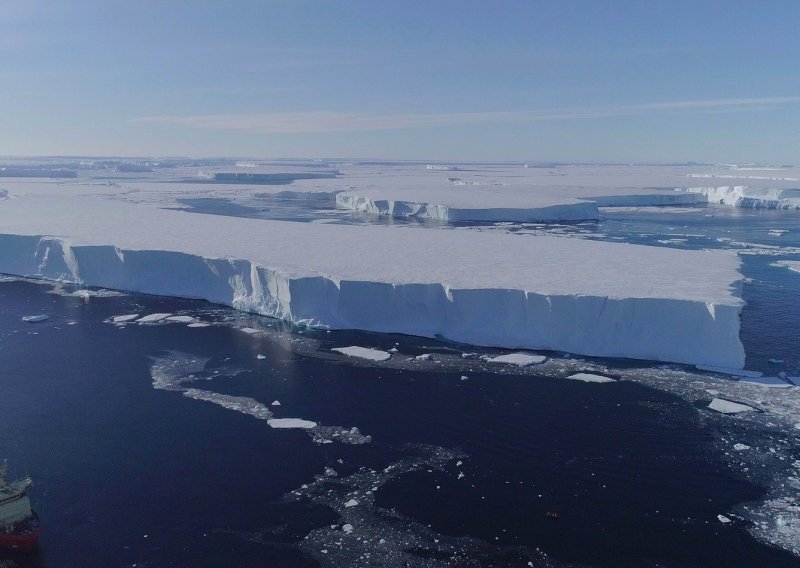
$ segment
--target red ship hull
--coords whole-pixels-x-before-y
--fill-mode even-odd
[[[35,545],[40,535],[41,530],[38,514],[34,511],[31,519],[21,526],[17,527],[13,532],[8,533],[0,532],[0,548],[11,549],[26,552],[31,551]]]

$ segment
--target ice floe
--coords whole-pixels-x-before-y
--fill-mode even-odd
[[[708,408],[723,414],[733,414],[745,412],[755,411],[756,409],[748,405],[735,402],[719,398],[715,398],[709,403]]]
[[[351,347],[332,348],[331,351],[337,352],[347,356],[352,357],[374,361],[384,361],[391,358],[391,354],[385,351],[375,349],[356,346],[349,346]]]
[[[567,379],[576,380],[587,382],[600,383],[616,382],[615,379],[608,377],[592,373],[577,373],[567,377]]]
[[[487,359],[488,362],[494,363],[507,364],[519,366],[525,366],[543,363],[548,357],[522,352],[508,354],[494,357]]]

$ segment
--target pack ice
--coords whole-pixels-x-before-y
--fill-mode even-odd
[[[188,213],[163,208],[164,198],[140,192],[129,195],[114,188],[98,195],[96,188],[55,185],[46,186],[11,186],[15,197],[0,204],[0,272],[155,294],[197,298],[306,325],[437,337],[469,344],[517,349],[556,350],[588,355],[622,357],[737,368],[744,365],[744,352],[738,336],[741,307],[739,261],[734,252],[684,250],[552,237],[370,225],[313,224]]]

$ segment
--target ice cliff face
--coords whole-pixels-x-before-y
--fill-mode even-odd
[[[738,336],[741,301],[709,302],[653,297],[614,298],[588,294],[556,294],[504,288],[454,288],[443,283],[427,282],[396,284],[372,281],[339,279],[323,275],[296,274],[284,269],[274,269],[245,260],[210,258],[179,252],[148,250],[126,250],[112,246],[72,245],[58,238],[0,234],[0,272],[155,294],[196,298],[298,323],[337,329],[357,329],[437,337],[477,345],[566,351],[585,355],[635,358],[739,368],[744,365],[744,352]]]
[[[597,219],[599,215],[596,204],[589,202],[580,202],[524,207],[494,207],[476,208],[447,206],[434,203],[403,200],[373,199],[350,192],[336,194],[336,207],[377,215],[403,218],[408,217],[446,221],[484,221],[488,222],[501,221],[524,222],[559,221],[575,221],[591,219]]]
[[[782,189],[758,188],[746,186],[714,186],[710,187],[691,187],[677,190],[690,194],[704,195],[709,203],[728,205],[745,208],[790,209],[800,209],[800,189]]]

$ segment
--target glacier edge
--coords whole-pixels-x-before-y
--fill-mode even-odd
[[[551,294],[507,288],[452,288],[443,283],[390,283],[341,279],[319,274],[296,274],[238,259],[208,258],[188,253],[159,250],[131,250],[108,245],[76,245],[58,237],[0,234],[0,272],[114,289],[169,296],[195,298],[291,322],[332,329],[353,329],[445,338],[452,341],[490,347],[563,351],[588,356],[619,357],[742,369],[745,355],[739,336],[741,300],[721,304],[671,298],[611,298],[599,295]]]

